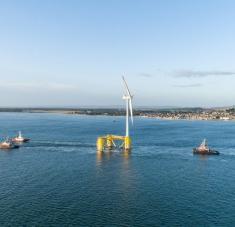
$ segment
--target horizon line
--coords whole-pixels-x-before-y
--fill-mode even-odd
[[[44,105],[46,106],[0,106],[0,109],[71,109],[69,110],[73,109],[77,110],[78,109],[124,109],[126,108],[122,105],[115,105],[111,106],[101,105],[91,105],[71,106],[51,106]],[[213,109],[217,109],[234,108],[235,106],[235,105],[221,106],[169,106],[154,106],[146,105],[148,106],[141,105],[137,105],[139,106],[135,106],[134,109],[179,109],[190,108]]]

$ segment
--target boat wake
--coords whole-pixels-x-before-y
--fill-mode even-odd
[[[36,147],[39,148],[79,148],[91,148],[95,147],[95,145],[91,143],[86,143],[70,141],[63,142],[59,141],[32,141],[31,143],[27,144],[27,147],[30,148]]]

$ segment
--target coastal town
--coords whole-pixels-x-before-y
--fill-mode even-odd
[[[230,108],[228,109],[206,109],[186,110],[170,110],[151,112],[153,113],[149,112],[140,113],[139,115],[143,117],[154,118],[164,119],[173,120],[226,120],[235,120],[235,110],[234,108]]]
[[[177,109],[173,108],[168,108],[170,109],[137,109],[134,111],[134,115],[136,116],[149,118],[153,118],[173,120],[235,120],[235,108],[214,108],[210,109],[196,108],[181,108]],[[73,114],[98,115],[115,116],[122,116],[126,115],[124,109],[79,109],[81,110],[71,111],[70,111],[66,113]]]

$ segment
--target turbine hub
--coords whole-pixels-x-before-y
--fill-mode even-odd
[[[123,95],[123,99],[126,100],[132,99],[131,98],[131,97],[126,95]]]

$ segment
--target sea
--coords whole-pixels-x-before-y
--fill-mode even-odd
[[[235,121],[213,121],[165,120],[135,117],[134,124],[130,129],[133,145],[131,152],[125,152],[118,149],[101,153],[96,151],[96,140],[98,136],[109,134],[123,135],[125,131],[125,117],[97,116],[84,116],[54,113],[0,113],[0,138],[14,137],[20,129],[24,136],[31,139],[30,143],[25,143],[18,149],[8,151],[0,149],[0,226],[126,226],[235,226]],[[198,146],[205,137],[208,141],[209,145],[220,152],[220,156],[201,156],[192,154],[192,148]]]

